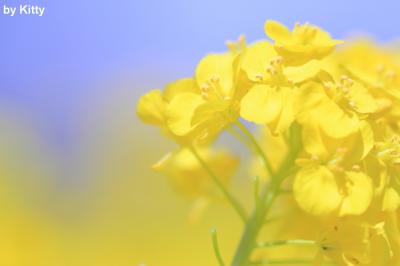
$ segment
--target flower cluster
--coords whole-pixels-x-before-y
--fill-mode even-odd
[[[193,198],[213,200],[217,188],[234,207],[245,223],[243,235],[231,266],[242,266],[254,263],[269,265],[272,261],[268,253],[257,253],[256,248],[286,245],[293,246],[293,251],[278,256],[282,261],[309,254],[296,244],[312,244],[313,248],[310,264],[321,265],[331,260],[337,265],[400,265],[400,229],[397,223],[400,196],[400,63],[393,50],[379,48],[370,41],[363,40],[341,45],[342,41],[333,39],[328,33],[311,24],[296,24],[292,31],[276,21],[266,21],[265,34],[273,41],[263,40],[247,45],[243,36],[236,42],[228,42],[229,52],[207,55],[198,64],[194,76],[176,81],[166,86],[164,90],[154,90],[141,97],[138,103],[137,112],[142,121],[160,127],[163,133],[181,146],[180,150],[172,153],[154,167],[168,175],[181,192]],[[255,152],[256,161],[252,173],[260,178],[255,178],[256,202],[253,214],[249,216],[228,189],[229,180],[238,166],[238,158],[223,151],[211,151],[213,143],[224,130],[233,134]],[[261,227],[273,212],[280,214],[276,225],[286,233],[269,235],[270,242],[259,242]],[[245,127],[250,124],[256,124],[261,132],[257,138]],[[217,258],[223,263],[216,246]],[[276,199],[284,194],[286,199]],[[254,262],[255,257],[262,259]],[[217,185],[211,190],[211,184]],[[292,239],[299,236],[304,239]]]

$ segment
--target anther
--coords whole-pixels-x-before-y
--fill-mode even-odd
[[[255,78],[261,81],[263,80],[263,75],[261,74],[257,74],[256,73]]]
[[[319,157],[317,155],[313,154],[311,156],[311,160],[316,161],[320,160],[319,159]]]
[[[357,107],[356,103],[353,101],[349,101],[348,104],[351,108],[356,109]]]
[[[210,80],[212,81],[210,82],[217,83],[220,81],[219,77],[215,76],[212,76]]]
[[[203,99],[207,100],[209,98],[209,94],[204,92],[201,92],[201,95]]]
[[[200,89],[201,91],[205,93],[209,91],[209,87],[206,85],[202,85]]]

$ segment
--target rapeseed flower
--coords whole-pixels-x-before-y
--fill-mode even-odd
[[[248,45],[242,36],[237,43],[229,42],[227,52],[206,55],[199,63],[193,76],[168,85],[164,90],[151,91],[139,100],[137,112],[143,122],[159,126],[166,135],[172,137],[182,147],[156,164],[155,169],[166,174],[180,193],[191,199],[204,199],[209,203],[222,195],[229,201],[244,223],[245,228],[231,264],[235,266],[304,263],[310,265],[324,265],[324,259],[342,266],[367,265],[397,265],[400,261],[400,230],[398,220],[400,201],[400,63],[397,52],[377,46],[370,41],[351,42],[341,47],[342,41],[334,39],[324,30],[310,24],[296,24],[292,31],[276,21],[266,21],[264,28],[267,35],[273,42],[264,39]],[[242,143],[255,152],[250,173],[254,192],[254,207],[251,215],[226,187],[238,167],[236,155],[210,151],[212,143],[225,131],[231,133]],[[214,251],[221,266],[225,264],[219,248],[215,230],[213,230]],[[285,252],[278,256],[272,252],[254,252],[258,249],[279,247],[286,247]],[[261,134],[254,136],[247,126],[253,123]],[[311,245],[307,252],[291,245]],[[264,227],[267,241],[259,242]]]

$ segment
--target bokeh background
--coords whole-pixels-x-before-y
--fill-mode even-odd
[[[140,124],[135,115],[135,103],[140,95],[153,88],[161,88],[166,82],[192,74],[199,59],[209,52],[225,50],[224,41],[235,39],[243,33],[250,42],[264,38],[263,24],[266,19],[276,19],[290,26],[297,21],[313,23],[327,29],[336,39],[366,33],[380,42],[393,41],[400,37],[399,2],[395,0],[367,1],[281,1],[149,0],[122,0],[116,1],[96,0],[1,0],[0,5],[37,4],[46,7],[45,17],[24,16],[10,17],[0,14],[0,266],[134,266],[138,265],[157,266],[187,265],[194,266],[215,265],[209,235],[211,226],[219,227],[223,255],[230,256],[240,234],[241,227],[231,210],[222,206],[212,206],[200,221],[194,224],[188,223],[187,216],[192,204],[175,194],[165,178],[151,171],[150,166],[175,145],[160,137],[156,129]],[[234,184],[242,185],[248,181],[236,177]]]

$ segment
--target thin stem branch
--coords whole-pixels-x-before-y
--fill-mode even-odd
[[[250,265],[291,265],[295,264],[304,265],[309,265],[314,262],[311,260],[305,260],[297,259],[299,260],[294,259],[292,260],[262,260],[260,261],[250,262]]]
[[[214,251],[217,261],[218,259],[219,266],[225,266],[223,259],[221,255],[218,243],[217,232],[216,228],[211,230],[212,242]]]
[[[261,242],[257,243],[257,247],[260,248],[267,248],[280,246],[289,245],[311,246],[316,245],[316,242],[312,240],[274,240],[276,241],[271,241]]]
[[[261,158],[270,176],[273,176],[274,174],[273,168],[272,167],[266,155],[261,147],[257,141],[254,137],[252,133],[248,130],[246,126],[244,125],[239,121],[235,122],[236,125],[243,133],[249,140],[253,145],[257,153]]]
[[[212,170],[202,158],[194,147],[189,148],[193,154],[204,169],[208,174],[219,189],[228,201],[233,207],[236,211],[244,223],[246,223],[247,219],[247,214],[245,210],[239,202],[225,187],[221,182],[220,180]]]
[[[242,131],[238,129],[238,128],[233,125],[231,125],[227,128],[227,132],[230,134],[240,142],[250,149],[252,149],[252,145],[253,145],[248,139],[245,135],[244,137]]]
[[[287,260],[263,260],[250,262],[249,265],[291,265],[295,264],[304,265],[310,265],[315,262],[313,261],[315,260],[299,259],[291,259]],[[336,264],[332,261],[326,261],[321,263],[323,264],[321,265],[334,265]]]
[[[245,266],[249,265],[249,260],[252,252],[257,245],[256,241],[260,231],[265,223],[265,220],[276,198],[280,192],[282,183],[287,176],[291,175],[290,170],[293,166],[301,147],[300,134],[300,129],[297,124],[293,124],[290,129],[290,150],[276,174],[272,176],[271,183],[265,186],[261,195],[259,208],[256,207],[247,223],[233,259],[231,266]]]
[[[256,206],[256,208],[258,208],[260,197],[260,178],[257,176],[255,176],[253,180],[254,190],[254,198]]]

